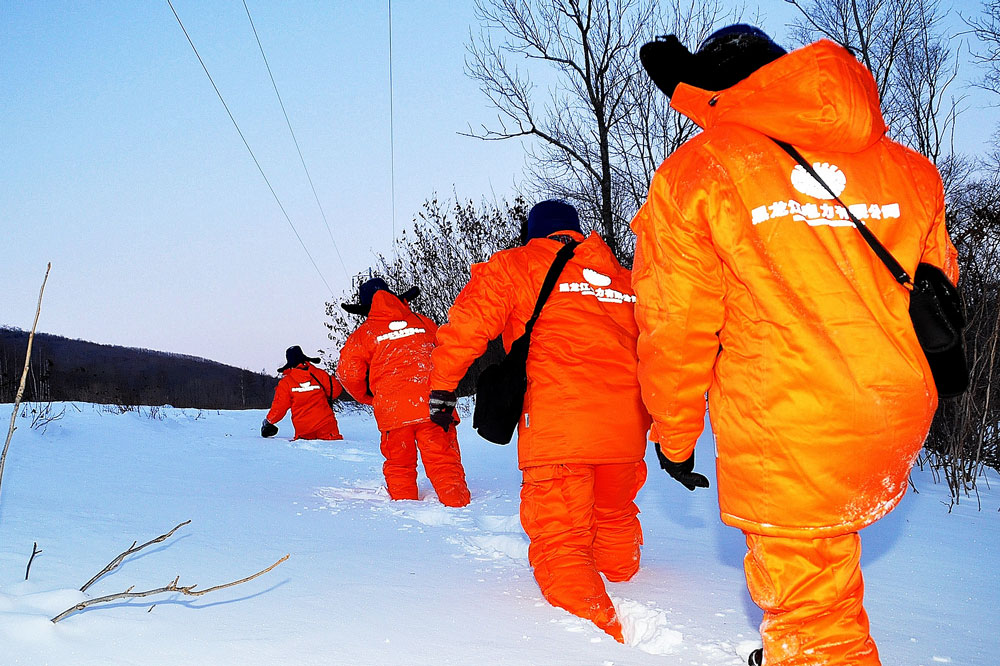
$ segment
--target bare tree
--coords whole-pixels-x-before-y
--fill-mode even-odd
[[[351,289],[326,305],[328,335],[334,346],[333,358],[348,336],[359,324],[361,319],[342,310],[339,303],[356,301],[358,284],[374,276],[383,277],[391,288],[400,292],[417,285],[422,291],[411,307],[440,324],[446,322],[449,308],[469,279],[471,264],[484,262],[495,252],[520,244],[521,228],[526,221],[527,203],[520,197],[511,202],[482,202],[478,205],[470,200],[450,199],[442,200],[435,197],[425,202],[412,224],[396,241],[393,255],[376,254],[372,270],[355,277]],[[502,348],[494,343],[483,359],[472,367],[459,388],[461,395],[467,393],[482,364],[497,360],[497,354],[502,355]],[[327,366],[333,366],[332,359],[327,355]]]
[[[928,157],[940,167],[954,159],[951,141],[961,101],[948,92],[958,75],[958,59],[945,32],[944,21],[948,13],[941,8],[939,0],[785,0],[799,10],[801,17],[794,25],[793,34],[798,41],[805,43],[822,37],[836,41],[852,51],[874,76],[882,104],[882,111],[892,136]],[[941,170],[946,179],[964,173],[961,169],[945,168]],[[951,188],[955,183],[946,181],[946,187]]]
[[[974,18],[966,18],[965,20],[981,44],[981,48],[974,51],[974,56],[979,63],[985,66],[987,70],[982,83],[983,87],[995,93],[1000,95],[1000,0],[989,0],[983,3],[983,12],[981,16]]]
[[[629,80],[640,75],[636,59],[636,48],[651,34],[656,7],[654,0],[556,0],[549,2],[526,0],[476,0],[477,16],[483,28],[478,38],[470,41],[466,69],[500,112],[498,129],[483,128],[469,134],[490,140],[529,137],[541,139],[541,146],[528,148],[535,176],[543,190],[581,204],[581,210],[595,228],[599,229],[615,253],[620,254],[614,218],[614,173],[612,163],[612,134],[626,113],[626,92]],[[508,59],[512,54],[553,65],[558,75],[547,106],[539,107],[533,96],[531,78]]]

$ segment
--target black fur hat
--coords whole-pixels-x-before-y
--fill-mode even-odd
[[[321,359],[317,357],[307,357],[301,349],[301,347],[296,345],[288,348],[286,351],[286,364],[277,370],[279,373],[306,362],[319,363]]]
[[[758,69],[788,53],[759,28],[745,24],[734,24],[718,30],[705,39],[695,53],[691,53],[674,35],[662,36],[640,48],[640,59],[644,68],[657,87],[669,97],[673,96],[678,83],[683,82],[706,90],[717,91],[723,90],[741,81]]]
[[[349,313],[366,316],[369,314],[374,294],[383,290],[392,293],[387,284],[382,278],[371,278],[359,286],[358,299],[358,303],[342,303],[342,308]],[[401,294],[394,294],[403,301],[410,302],[419,296],[420,291],[418,287],[414,286]]]

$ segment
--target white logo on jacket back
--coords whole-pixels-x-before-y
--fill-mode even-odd
[[[791,182],[794,188],[801,193],[823,200],[831,200],[835,198],[800,165],[796,165],[791,174]],[[813,167],[816,173],[830,188],[837,197],[841,195],[846,187],[846,176],[837,166],[827,163],[815,163]]]
[[[322,390],[320,386],[311,384],[308,380],[305,382],[301,382],[298,387],[294,387],[290,389],[293,392],[308,392],[316,390]]]
[[[753,225],[789,217],[794,221],[805,222],[810,226],[853,227],[848,209],[859,221],[889,219],[897,219],[901,216],[900,203],[879,204],[875,203],[861,203],[851,204],[846,208],[835,201],[834,197],[801,166],[797,164],[790,174],[791,185],[799,192],[809,197],[820,200],[824,203],[803,202],[793,199],[781,200],[751,208],[751,221]],[[812,165],[816,172],[838,197],[846,190],[847,178],[843,171],[834,164],[817,162]]]
[[[408,322],[404,320],[391,321],[388,325],[389,332],[380,335],[376,337],[376,341],[380,342],[388,340],[394,340],[412,336],[422,333],[426,333],[426,329],[417,327],[409,327]]]
[[[635,295],[608,288],[612,283],[612,278],[589,268],[583,268],[583,275],[585,282],[565,282],[559,284],[559,291],[567,293],[577,293],[582,295],[595,297],[600,302],[621,304],[626,303],[634,303],[636,299]]]

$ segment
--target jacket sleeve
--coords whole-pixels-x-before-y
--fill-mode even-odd
[[[339,397],[343,391],[342,386],[336,378],[333,373],[324,371],[327,376],[329,382],[330,400],[332,401]]]
[[[937,177],[934,206],[935,213],[931,228],[928,235],[920,261],[929,263],[942,269],[947,275],[954,285],[958,282],[959,270],[957,259],[957,251],[952,242],[945,225],[945,207],[943,187],[939,177]]]
[[[432,354],[432,368],[429,385],[431,390],[455,390],[470,365],[485,352],[488,343],[502,333],[513,309],[514,289],[510,276],[510,270],[499,253],[486,262],[472,265],[470,280],[462,290],[449,311],[449,321],[437,330],[437,345]]]
[[[365,336],[361,335],[357,331],[349,337],[341,351],[336,372],[338,380],[345,390],[357,401],[364,404],[372,404],[373,397],[369,392],[367,377],[371,360],[371,352],[367,348]]]
[[[632,277],[632,284],[637,297],[635,313],[639,331],[637,346],[639,360],[638,375],[643,400],[654,420],[650,438],[659,443],[664,454],[673,461],[680,462],[690,457],[704,425],[705,395],[712,382],[714,365],[719,349],[719,334],[724,316],[722,263],[714,249],[707,222],[704,217],[708,203],[704,192],[691,197],[694,201],[684,208],[677,204],[661,174],[654,176],[648,199],[631,224],[637,238]]]
[[[288,382],[283,378],[276,387],[274,396],[271,407],[266,417],[267,421],[272,424],[276,424],[282,420],[291,406],[291,394]]]

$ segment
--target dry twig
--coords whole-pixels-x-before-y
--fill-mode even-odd
[[[104,575],[117,568],[128,555],[135,553],[150,545],[161,542],[172,536],[177,529],[190,523],[190,519],[179,524],[169,531],[137,547],[137,541],[134,541],[131,547],[117,556],[103,569],[80,588],[80,592],[85,592],[88,588]]]
[[[49,262],[40,291],[34,321],[29,336],[24,366],[12,410],[9,429],[0,459],[0,487],[2,487],[2,479],[4,466],[12,436],[16,428],[15,422],[19,406],[23,396],[28,373],[31,351],[35,332],[40,313],[42,298],[51,267]]]
[[[33,551],[30,557],[26,567],[25,580],[28,581],[31,566],[36,555],[42,553],[43,551],[37,548],[37,542],[33,542]]]
[[[193,589],[198,585],[178,586],[179,576],[167,585],[160,588],[137,592],[132,592],[134,586],[129,588],[124,592],[114,594],[88,600],[75,605],[52,618],[51,622],[55,623],[76,612],[96,604],[125,599],[145,597],[161,593],[176,592],[189,596],[201,596],[208,593],[248,582],[270,571],[289,558],[288,553],[272,565],[246,578],[200,590]]]

